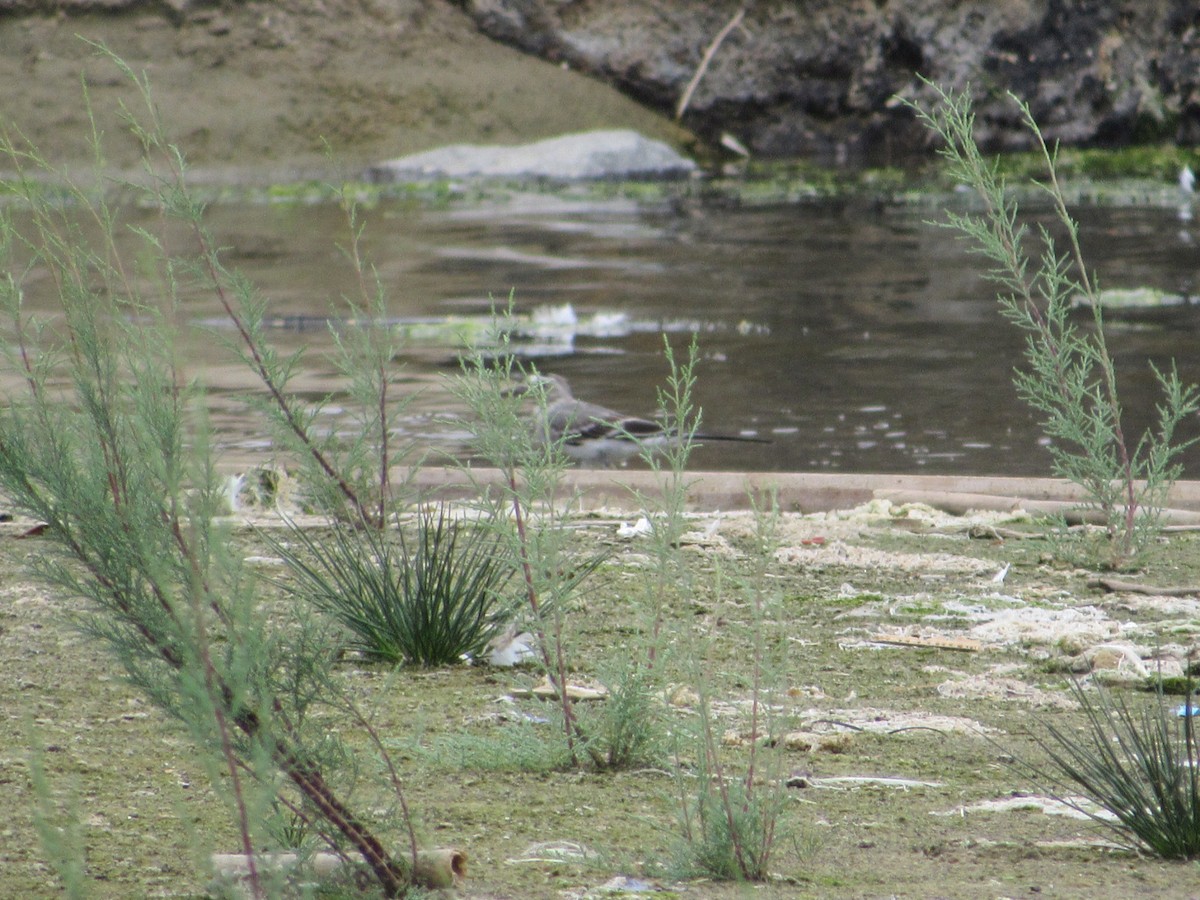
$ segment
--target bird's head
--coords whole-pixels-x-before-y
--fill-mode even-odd
[[[523,396],[539,393],[544,396],[547,404],[573,397],[568,381],[562,376],[554,374],[548,374],[533,372],[522,376],[520,382],[513,387],[504,391],[505,396]]]

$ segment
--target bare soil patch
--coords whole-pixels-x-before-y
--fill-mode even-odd
[[[627,127],[676,144],[689,139],[685,132],[607,86],[565,68],[523,54],[485,38],[456,6],[439,0],[390,3],[288,0],[282,3],[253,2],[194,9],[174,16],[168,7],[134,5],[116,12],[0,15],[0,84],[8,85],[0,117],[8,127],[17,127],[55,163],[90,164],[89,126],[81,99],[81,83],[85,85],[99,125],[108,136],[108,163],[121,170],[138,166],[138,148],[132,139],[111,140],[120,133],[119,102],[139,103],[130,81],[80,39],[102,43],[148,79],[170,135],[181,145],[198,178],[259,181],[327,172],[326,141],[338,165],[354,173],[368,163],[455,142],[519,143],[578,130]]]

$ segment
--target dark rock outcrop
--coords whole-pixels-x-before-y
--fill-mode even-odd
[[[896,97],[928,99],[931,94],[918,75],[958,90],[969,86],[976,102],[978,137],[987,149],[1021,148],[1030,141],[1006,92],[1026,99],[1048,138],[1078,145],[1120,145],[1142,140],[1200,141],[1200,5],[1193,0],[959,0],[845,0],[839,3],[788,0],[708,3],[680,0],[464,0],[468,10],[483,33],[544,58],[562,62],[619,86],[623,91],[664,112],[672,112],[721,28],[744,6],[745,17],[716,50],[684,113],[683,122],[712,143],[728,132],[758,155],[886,163],[928,145],[928,137]]]

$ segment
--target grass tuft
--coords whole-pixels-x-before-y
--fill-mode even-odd
[[[1034,736],[1052,762],[1048,767],[1019,763],[1036,781],[1049,787],[1053,795],[1114,832],[1120,842],[1167,859],[1200,859],[1200,749],[1194,715],[1179,715],[1176,706],[1159,690],[1155,702],[1134,711],[1123,698],[1098,685],[1093,692],[1072,681],[1073,692],[1086,718],[1082,734],[1047,721],[1044,734]],[[1073,797],[1081,794],[1111,815],[1099,815]]]
[[[396,540],[373,528],[338,525],[326,537],[318,538],[297,525],[290,528],[291,545],[273,542],[289,568],[293,579],[284,586],[291,594],[308,601],[343,624],[353,634],[351,645],[373,661],[434,667],[479,658],[507,616],[501,593],[513,574],[493,530],[453,520],[444,505],[419,511],[415,541],[410,544],[399,527]]]
[[[749,789],[740,779],[699,791],[693,808],[685,820],[684,843],[679,849],[678,864],[684,874],[733,881],[764,881],[770,876],[769,864],[775,842],[775,826],[782,810],[782,793]]]

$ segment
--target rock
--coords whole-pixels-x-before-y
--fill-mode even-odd
[[[807,752],[825,752],[833,754],[839,754],[849,751],[852,740],[851,736],[845,733],[829,734],[819,734],[809,731],[793,731],[785,734],[774,744],[782,744],[787,750]]]
[[[1030,139],[1006,93],[1009,89],[1028,101],[1050,142],[1127,144],[1139,139],[1193,143],[1200,139],[1200,17],[1194,3],[1172,0],[1119,4],[1098,1],[995,3],[990,0],[894,0],[888,3],[792,2],[769,0],[747,5],[745,17],[716,48],[691,97],[683,121],[715,147],[727,133],[757,156],[816,158],[884,164],[909,151],[927,148],[931,140],[896,96],[929,102],[933,97],[916,74],[958,91],[970,87],[976,106],[976,135],[987,150],[1029,148]],[[583,4],[549,0],[467,0],[465,6],[483,33],[541,57],[592,74],[665,113],[673,112],[718,34],[730,21],[738,5],[652,0]]]
[[[970,88],[976,107],[976,135],[986,151],[1028,147],[1030,139],[1005,91],[1026,98],[1050,142],[1114,146],[1137,142],[1200,142],[1200,12],[1190,0],[991,2],[987,0],[898,0],[859,2],[766,0],[746,5],[744,19],[713,45],[740,5],[658,0],[587,3],[564,0],[464,0],[454,3],[401,0],[386,4],[261,4],[215,4],[184,0],[0,0],[0,80],[22,87],[6,95],[5,115],[52,157],[90,162],[89,127],[76,129],[79,78],[84,73],[101,130],[120,131],[119,101],[128,100],[129,84],[80,50],[77,34],[105,43],[136,71],[151,71],[155,97],[191,164],[325,168],[324,141],[352,165],[460,139],[527,140],[561,131],[621,127],[678,142],[699,138],[730,157],[800,157],[832,162],[891,164],[932,147],[931,137],[896,98],[933,100],[917,73],[951,89]],[[137,141],[107,146],[109,164],[136,167]],[[221,90],[196,91],[197,71],[220,75]],[[695,78],[681,128],[667,122]],[[1190,202],[1179,209],[1184,220],[1194,215]]]
[[[453,145],[376,164],[366,171],[366,180],[375,182],[414,181],[443,178],[542,179],[573,181],[577,180],[685,177],[697,169],[695,162],[679,154],[665,143],[649,139],[632,130],[609,130],[571,134],[519,146]]]
[[[1135,646],[1128,644],[1109,643],[1090,648],[1085,655],[1089,660],[1093,670],[1115,670],[1124,669],[1132,672],[1137,679],[1144,679],[1149,677],[1150,672],[1142,660]]]

